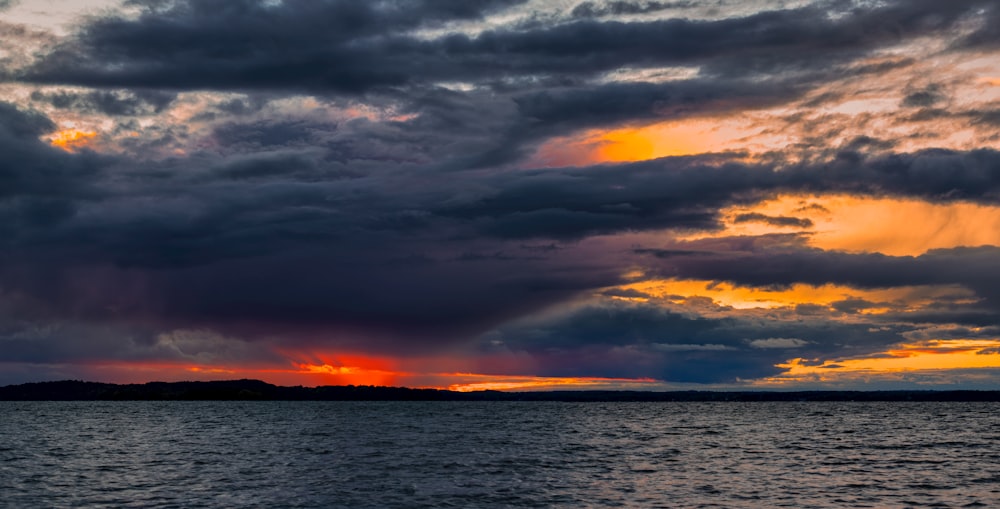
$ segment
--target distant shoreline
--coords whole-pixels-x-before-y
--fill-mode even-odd
[[[144,384],[116,384],[76,381],[62,381],[31,383],[0,387],[0,401],[304,401],[535,401],[576,402],[733,402],[801,401],[828,402],[862,401],[875,402],[911,401],[920,402],[1000,402],[1000,391],[955,390],[828,391],[824,390],[783,392],[771,391],[678,391],[656,392],[630,391],[587,391],[509,392],[488,391],[462,392],[433,389],[415,389],[395,387],[353,386],[290,387],[273,385],[259,380],[234,380],[197,382],[152,382]]]

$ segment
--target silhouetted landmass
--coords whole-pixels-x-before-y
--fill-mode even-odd
[[[634,391],[562,391],[540,392],[501,392],[495,391],[457,392],[445,390],[366,386],[348,386],[294,387],[278,386],[256,380],[200,382],[154,382],[143,384],[112,384],[77,381],[42,382],[0,387],[0,401],[103,401],[126,400],[162,401],[205,400],[274,400],[297,401],[551,401],[574,402],[645,402],[724,401],[748,402],[763,401],[956,401],[963,402],[1000,401],[1000,391],[972,391],[968,390],[932,391],[816,391],[782,392],[749,391],[741,392],[689,391],[652,392]]]

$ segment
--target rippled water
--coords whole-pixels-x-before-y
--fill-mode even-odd
[[[111,506],[172,507],[606,507],[1000,507],[1000,405],[993,403],[604,403],[232,402],[0,402],[0,506],[13,507]]]

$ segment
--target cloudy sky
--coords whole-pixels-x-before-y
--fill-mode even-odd
[[[995,0],[592,0],[0,0],[0,384],[59,379],[113,381],[257,378],[284,385],[367,384],[454,388],[749,388],[1000,388],[1000,7]]]

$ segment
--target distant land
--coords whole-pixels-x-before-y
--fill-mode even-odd
[[[433,389],[416,389],[396,387],[356,386],[287,387],[273,385],[262,381],[245,379],[228,381],[186,382],[152,382],[144,384],[114,384],[78,381],[62,381],[31,383],[0,387],[0,401],[185,401],[208,400],[319,401],[550,401],[573,402],[648,402],[719,401],[753,402],[758,401],[925,401],[1000,402],[1000,391],[951,390],[947,391],[932,390],[922,391],[907,390],[889,391],[804,391],[790,392],[756,391],[719,392],[713,391],[680,391],[658,392],[628,391],[585,391],[509,392],[490,391],[462,392]]]

